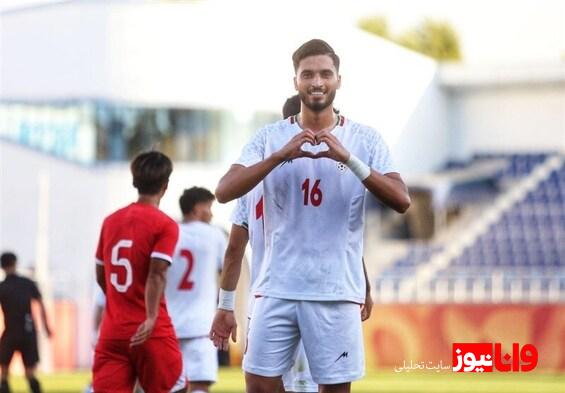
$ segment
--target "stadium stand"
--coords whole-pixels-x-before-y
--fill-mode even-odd
[[[486,210],[476,220],[479,224],[473,239],[473,230],[465,227],[443,244],[434,239],[409,245],[406,254],[381,272],[374,285],[377,301],[408,301],[421,300],[441,302],[496,302],[500,301],[525,302],[559,301],[565,288],[565,164],[563,156],[557,156],[550,162],[548,154],[515,154],[502,157],[509,163],[496,174],[494,182],[499,190],[499,196],[506,194],[506,201],[497,208]],[[472,184],[461,187],[467,192],[452,192],[448,199],[450,204],[465,203],[485,197],[485,189]],[[472,167],[475,163],[486,159],[501,158],[501,155],[476,155],[472,162],[464,164],[448,163],[447,168],[458,170]],[[464,244],[460,248],[450,246],[450,242]],[[541,172],[542,165],[549,166],[545,172]],[[491,206],[495,199],[491,193]]]

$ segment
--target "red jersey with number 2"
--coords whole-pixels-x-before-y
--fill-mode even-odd
[[[146,318],[145,297],[145,286],[152,257],[171,262],[175,247],[179,237],[178,224],[155,206],[141,203],[134,203],[109,215],[104,221],[96,253],[96,263],[104,265],[106,284],[106,308],[100,332],[100,339],[130,339]],[[151,337],[161,337],[175,334],[166,306],[164,295],[160,301],[158,317]]]

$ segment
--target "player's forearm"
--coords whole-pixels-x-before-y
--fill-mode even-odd
[[[362,263],[363,267],[364,275],[366,286],[366,293],[369,293],[371,289],[370,284],[370,282],[368,276],[365,261],[363,257],[362,259]]]
[[[384,175],[382,175],[371,169],[371,174],[363,182],[367,189],[378,199],[391,208],[400,213],[404,213],[409,207],[411,202],[407,188],[398,174],[394,178]]]
[[[44,305],[42,301],[40,304],[42,322],[44,327],[48,330],[49,330],[49,328],[47,316],[46,310]]]
[[[229,291],[233,291],[236,289],[237,285],[241,272],[242,262],[244,254],[245,249],[245,245],[242,247],[229,245],[226,251],[220,282],[220,287],[225,290]]]
[[[145,299],[147,319],[156,320],[158,313],[160,301],[163,294],[166,283],[166,271],[150,271],[146,282],[145,295]]]
[[[103,308],[98,306],[96,308],[94,319],[94,330],[97,332],[101,324],[103,313]]]
[[[39,304],[41,320],[43,324],[43,326],[48,336],[52,335],[51,334],[50,326],[49,326],[46,309],[45,305],[42,299],[40,299],[42,298],[38,299],[38,304]]]
[[[219,203],[226,203],[242,196],[246,194],[250,191],[270,173],[273,169],[284,161],[279,155],[274,154],[266,159],[254,165],[247,167],[240,165],[233,165],[225,175],[221,178],[215,191],[215,195]]]
[[[48,321],[46,311],[44,306],[42,304],[41,309],[41,315],[43,326],[47,329],[49,329]]]
[[[96,265],[96,280],[99,286],[105,295],[106,291],[106,285],[104,267],[103,265]]]

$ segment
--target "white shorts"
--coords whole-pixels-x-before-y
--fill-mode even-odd
[[[286,392],[309,393],[318,393],[318,385],[313,381],[302,341],[300,341],[297,350],[292,368],[282,376],[284,387]]]
[[[294,363],[290,370],[283,375],[282,380],[286,392],[309,393],[318,393],[318,385],[313,381],[310,370],[308,360],[305,353],[302,340],[300,340],[294,359]],[[248,305],[249,315],[248,313],[247,335],[248,337],[251,317],[255,299],[255,297],[251,295]]]
[[[268,297],[256,298],[250,325],[246,351],[243,362],[243,368],[246,372],[267,377],[281,376],[290,370],[294,362],[294,356],[301,337],[308,360],[313,381],[319,384],[334,384],[350,382],[362,378],[364,374],[364,358],[363,339],[360,315],[360,305],[349,302],[309,301],[286,300]]]
[[[210,339],[207,337],[201,337],[185,339],[179,339],[179,343],[183,358],[183,363],[185,374],[190,382],[200,382],[209,381],[214,382],[217,380],[218,368],[218,359],[217,350]]]

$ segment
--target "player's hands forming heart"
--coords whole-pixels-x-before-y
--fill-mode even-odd
[[[316,158],[329,158],[341,162],[345,162],[350,158],[350,153],[346,150],[338,139],[332,134],[331,129],[324,129],[314,134],[314,143],[308,142],[303,144],[301,148],[304,152],[311,153],[305,157]]]
[[[287,161],[303,157],[315,158],[312,152],[303,150],[301,147],[306,144],[315,145],[317,144],[314,132],[308,129],[304,129],[304,130],[293,137],[285,146],[280,149],[277,153],[283,161]]]

